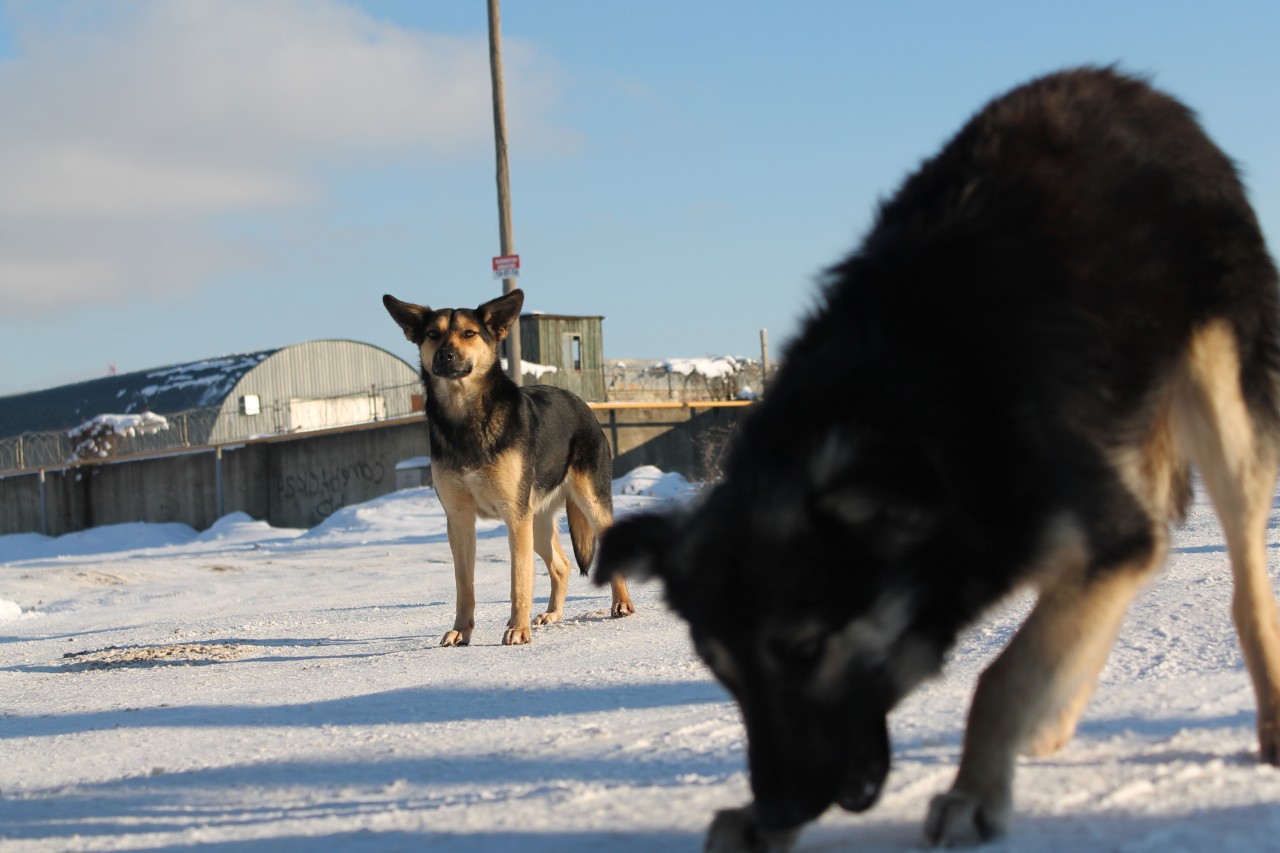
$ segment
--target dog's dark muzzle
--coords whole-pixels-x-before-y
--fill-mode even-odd
[[[848,783],[842,791],[836,796],[836,804],[847,811],[854,812],[862,812],[872,807],[878,801],[882,788],[882,781],[863,780]]]
[[[766,800],[756,799],[755,806],[760,830],[767,834],[782,834],[796,830],[805,824],[819,817],[826,809],[826,804],[816,808],[811,804],[782,800]]]
[[[473,367],[470,361],[462,356],[457,350],[450,347],[443,347],[436,352],[433,358],[431,372],[439,378],[456,380],[468,376],[472,371]]]
[[[881,793],[883,781],[867,780],[850,780],[830,799],[824,796],[810,797],[787,796],[778,798],[757,798],[755,805],[761,830],[767,833],[780,833],[793,830],[819,817],[833,802],[844,810],[857,813],[871,808],[877,801]]]
[[[787,727],[775,722],[765,734],[748,724],[748,746],[752,785],[760,829],[767,833],[778,833],[796,829],[817,818],[833,804],[852,812],[862,812],[872,807],[879,798],[889,770],[889,740],[884,715],[875,710],[861,714],[840,714],[824,719],[819,715],[812,717],[808,728],[790,730],[791,737],[778,738],[777,733]]]

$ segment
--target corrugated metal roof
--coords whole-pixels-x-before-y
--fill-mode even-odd
[[[59,387],[0,398],[0,438],[24,433],[70,429],[100,414],[131,414],[145,411],[168,414],[219,404],[244,375],[280,349],[251,352],[102,378]]]

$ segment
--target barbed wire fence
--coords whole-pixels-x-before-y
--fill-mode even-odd
[[[26,433],[0,439],[0,472],[12,472],[151,453],[174,451],[206,445],[220,417],[226,411],[222,404],[163,415],[163,427],[152,422],[146,429],[119,426],[99,417],[70,429]],[[402,385],[370,388],[305,400],[311,403],[326,400],[342,400],[367,396],[379,398],[384,403],[377,409],[379,416],[368,421],[388,420],[415,414],[415,397],[420,398],[422,389],[419,382]],[[251,434],[223,436],[223,440],[235,441],[260,436],[260,431]],[[287,409],[292,400],[274,401],[273,406]],[[268,434],[285,434],[289,429],[275,428]]]
[[[645,360],[614,360],[607,363],[605,369],[607,394],[610,402],[640,402],[663,401],[693,402],[753,399],[761,394],[765,383],[760,360],[721,357],[701,359]]]

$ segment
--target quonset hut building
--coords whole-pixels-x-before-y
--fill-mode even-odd
[[[0,398],[0,471],[63,464],[76,454],[69,432],[103,415],[136,415],[147,411],[164,417],[168,428],[131,439],[131,450],[163,449],[232,442],[258,436],[297,432],[404,416],[421,409],[421,384],[417,369],[393,354],[372,345],[348,340],[319,340],[279,348],[106,377],[75,384]]]

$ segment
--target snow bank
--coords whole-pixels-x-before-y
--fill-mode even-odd
[[[447,525],[433,487],[418,487],[401,490],[365,503],[339,509],[320,524],[300,536],[296,544],[300,547],[311,547],[320,544],[331,547],[337,545],[426,541],[446,541]],[[478,529],[484,530],[495,526],[498,522],[477,522]]]
[[[68,534],[55,538],[31,533],[0,536],[0,564],[56,558],[70,558],[101,554],[115,554],[187,545],[197,540],[197,534],[190,526],[177,523],[159,524],[138,522],[113,525],[107,525]]]
[[[0,599],[0,622],[2,622],[19,619],[22,615],[22,607],[15,602],[4,599]]]
[[[664,472],[653,466],[642,466],[614,481],[613,492],[614,496],[627,495],[657,498],[667,500],[688,498],[696,491],[696,487],[679,474]]]
[[[447,525],[434,490],[429,487],[403,489],[368,502],[341,508],[311,530],[275,528],[242,512],[232,512],[201,533],[186,525],[135,523],[103,526],[54,538],[32,533],[0,535],[0,565],[36,560],[67,559],[98,554],[124,555],[129,553],[184,548],[194,553],[248,546],[299,549],[356,545],[446,541]],[[636,503],[617,502],[622,510],[649,505],[656,500],[688,499],[697,489],[680,475],[645,465],[614,481],[613,495],[636,499]],[[477,526],[483,536],[502,528],[500,521],[479,520]]]

